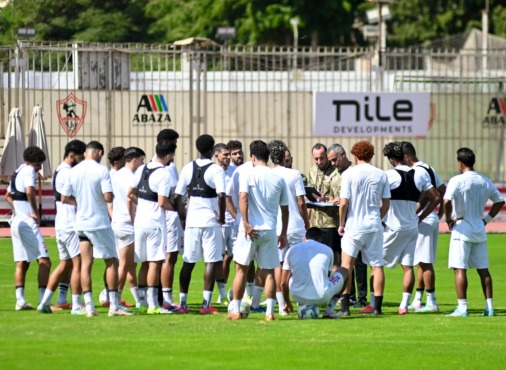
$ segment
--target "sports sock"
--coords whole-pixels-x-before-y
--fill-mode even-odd
[[[411,293],[403,292],[402,295],[402,300],[399,306],[399,308],[403,308],[407,309],[408,307],[411,296]]]
[[[105,286],[106,294],[106,302],[109,302],[110,304],[109,297],[109,291],[107,286]]]
[[[267,304],[266,309],[266,316],[270,315],[274,315],[274,309],[275,299],[271,298],[267,298],[266,301]]]
[[[67,298],[69,287],[69,285],[65,283],[60,283],[58,287],[58,295],[57,304],[63,304],[67,303]]]
[[[415,294],[413,301],[413,306],[416,305],[420,305],[423,297],[424,288],[417,288]],[[427,292],[428,294],[428,291]]]
[[[20,306],[22,306],[26,304],[26,301],[24,295],[24,286],[16,286],[16,296],[17,304]]]
[[[180,308],[187,308],[187,293],[180,293]]]
[[[370,294],[370,306],[374,308],[375,306],[375,296],[373,291],[371,291]]]
[[[374,310],[374,314],[382,314],[382,306],[383,296],[375,296],[375,303]]]
[[[82,307],[81,296],[82,295],[77,295],[72,294],[72,310],[76,311],[80,309]]]
[[[333,296],[328,304],[325,312],[328,313],[333,313],[336,305],[339,299],[339,296],[335,295],[337,296]]]
[[[147,301],[147,288],[148,287],[139,285],[138,287],[138,291],[139,301],[140,305],[144,306],[148,306]]]
[[[492,310],[493,308],[493,298],[487,298],[486,301],[486,309],[488,310]]]
[[[252,282],[246,282],[246,286],[245,293],[247,296],[253,296],[254,292],[254,287],[256,287],[256,285]],[[263,292],[263,287],[262,290]]]
[[[229,312],[232,313],[236,313],[240,312],[240,310],[241,300],[234,299],[229,306]]]
[[[110,312],[114,312],[118,310],[119,308],[119,294],[118,290],[110,290],[108,291],[110,306]]]
[[[203,299],[202,308],[208,308],[211,306],[212,292],[213,291],[204,290],[203,293]]]
[[[39,286],[38,290],[39,294],[39,304],[42,300],[46,289],[46,286]]]
[[[344,312],[349,312],[349,300],[350,294],[344,294],[342,295],[341,306],[341,311]]]
[[[41,301],[41,305],[42,304],[46,306],[48,306],[51,304],[51,300],[53,296],[54,292],[48,289],[45,289],[45,292]]]
[[[227,298],[226,285],[227,284],[223,281],[217,281],[217,284],[219,292],[220,299],[223,300]]]
[[[285,302],[285,300],[282,292],[276,292],[276,298],[278,305],[278,311],[281,315],[282,312],[284,312]]]
[[[156,309],[158,306],[157,302],[158,296],[158,288],[157,286],[151,287],[150,285],[147,289],[147,301],[149,308],[154,309]]]
[[[458,299],[458,309],[462,312],[467,311],[467,299]]]
[[[163,288],[162,290],[163,298],[163,304],[166,305],[172,305],[172,289],[167,288]]]
[[[431,290],[427,290],[427,297],[426,306],[433,306],[437,305],[435,294],[435,290],[433,289]]]
[[[260,300],[262,296],[264,289],[264,287],[256,286],[255,284],[252,297],[252,302],[251,307],[252,307],[256,308],[260,306]]]
[[[92,291],[85,291],[87,292],[83,292],[84,300],[86,308],[87,312],[91,312],[95,311],[95,307],[93,303],[92,295]]]
[[[140,304],[139,294],[138,287],[133,287],[131,288],[130,289],[131,293],[135,301],[135,304],[138,305]]]

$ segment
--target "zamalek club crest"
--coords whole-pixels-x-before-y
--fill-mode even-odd
[[[83,124],[86,115],[87,107],[87,102],[79,99],[71,92],[67,97],[63,99],[56,102],[56,108],[58,117],[60,124],[63,128],[67,134],[71,138],[75,137],[78,132]]]

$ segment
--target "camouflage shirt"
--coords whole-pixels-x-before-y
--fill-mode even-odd
[[[321,170],[315,165],[309,170],[308,177],[308,185],[315,187],[323,196],[336,198],[339,197],[341,182],[341,176],[336,168],[331,165],[325,170]],[[339,211],[338,207],[320,207],[318,208],[314,208],[311,213],[310,224],[312,227],[327,228],[339,227]]]

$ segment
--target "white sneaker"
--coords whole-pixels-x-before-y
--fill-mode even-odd
[[[25,302],[26,303],[22,304],[21,305],[16,303],[15,308],[16,311],[28,310],[32,310],[34,309],[30,304]]]

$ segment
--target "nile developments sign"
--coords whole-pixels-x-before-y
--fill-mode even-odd
[[[314,111],[313,132],[314,136],[425,136],[428,132],[431,116],[430,93],[346,93],[314,92]]]

